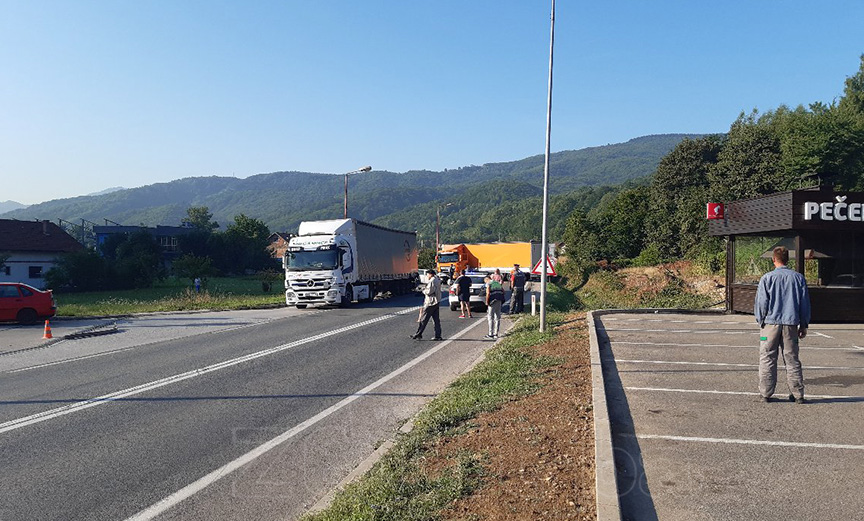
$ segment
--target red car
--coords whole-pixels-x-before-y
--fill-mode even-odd
[[[16,321],[27,324],[35,323],[40,318],[54,317],[57,308],[55,299],[51,290],[43,291],[22,283],[0,283],[0,321]]]

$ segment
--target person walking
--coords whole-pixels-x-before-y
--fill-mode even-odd
[[[440,312],[441,284],[440,280],[437,276],[435,270],[430,269],[426,271],[427,279],[427,283],[422,293],[425,295],[423,306],[418,321],[418,329],[410,338],[417,340],[422,339],[422,334],[431,317],[434,324],[434,331],[435,335],[433,340],[443,340],[442,336],[439,310]]]
[[[466,271],[464,269],[460,271],[460,275],[455,282],[457,286],[457,296],[462,314],[458,318],[473,318],[470,307],[471,286],[472,282],[470,277],[466,275]]]
[[[510,310],[510,314],[521,313],[524,309],[524,295],[526,280],[526,274],[520,270],[520,264],[514,264],[514,267],[510,274],[511,293]]]
[[[502,284],[494,279],[493,276],[485,276],[486,290],[485,302],[487,306],[487,315],[488,333],[484,338],[491,339],[497,338],[500,327],[501,315],[501,309],[505,299],[505,296]]]
[[[787,384],[790,392],[788,400],[805,404],[802,368],[799,358],[799,339],[805,339],[811,316],[811,310],[807,284],[803,275],[788,268],[789,252],[787,248],[781,246],[773,249],[772,258],[775,269],[762,276],[759,282],[754,307],[755,318],[760,327],[759,390],[762,402],[769,402],[776,388],[778,353],[781,349],[786,370]]]

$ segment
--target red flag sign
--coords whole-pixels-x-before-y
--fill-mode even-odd
[[[710,220],[717,219],[724,219],[724,207],[723,203],[707,203],[707,213],[706,217]]]

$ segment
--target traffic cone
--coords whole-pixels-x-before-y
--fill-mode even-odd
[[[51,339],[53,338],[49,321],[50,320],[46,320],[45,323],[44,330],[43,339]]]

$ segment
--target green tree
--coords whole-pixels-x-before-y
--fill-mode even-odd
[[[213,238],[218,240],[220,253],[216,258],[218,266],[225,271],[240,273],[246,270],[258,270],[274,266],[274,262],[268,250],[270,231],[264,222],[258,219],[252,218],[240,213],[222,234],[218,234]]]
[[[104,257],[92,250],[84,250],[77,252],[69,253],[57,258],[54,265],[45,275],[45,283],[49,287],[61,290],[84,291],[97,291],[109,289],[114,286],[114,274],[109,264]]]
[[[594,223],[594,228],[599,236],[601,247],[601,255],[609,260],[620,259],[628,259],[636,256],[645,246],[645,224],[648,214],[648,205],[650,197],[650,191],[648,187],[638,187],[620,191],[609,198],[607,203],[598,208],[597,212],[593,219]]]
[[[183,218],[182,222],[191,226],[198,230],[206,232],[211,232],[219,228],[219,224],[212,220],[213,215],[207,206],[202,206],[196,207],[194,206],[187,209],[187,217]]]
[[[646,245],[655,245],[661,257],[668,258],[682,257],[689,248],[707,235],[707,226],[704,221],[703,210],[708,197],[709,185],[709,173],[723,147],[723,140],[721,136],[712,135],[697,139],[685,139],[661,160],[651,182],[649,210],[645,225]]]
[[[435,269],[436,263],[435,255],[436,255],[434,248],[420,248],[418,251],[418,267],[420,270],[427,269]]]
[[[150,287],[157,280],[161,280],[165,275],[165,269],[162,262],[162,250],[151,234],[144,230],[127,235],[126,240],[116,246],[113,264],[117,277],[117,287],[140,288]]]
[[[172,266],[172,270],[175,276],[193,281],[197,278],[203,278],[215,275],[211,257],[200,257],[188,254],[186,254],[173,261]]]

